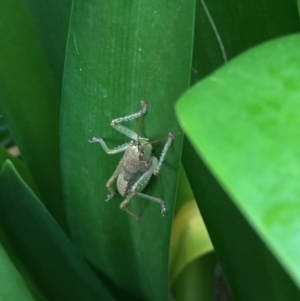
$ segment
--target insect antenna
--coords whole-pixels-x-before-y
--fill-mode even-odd
[[[145,94],[143,99],[146,101],[150,92],[157,70],[158,67],[162,57],[163,52],[164,53],[167,42],[172,31],[172,29],[180,11],[183,4],[186,0],[181,0],[173,17],[173,19],[168,29],[164,39],[158,53],[158,55],[149,78],[148,83]],[[206,4],[205,0],[198,0],[200,1],[206,15],[211,25],[221,50],[224,62],[225,63],[227,63],[227,56],[223,42],[219,33],[216,25],[212,17]]]
[[[173,17],[172,21],[169,26],[166,33],[164,40],[163,40],[157,56],[156,60],[149,77],[147,86],[143,99],[146,103],[148,96],[152,87],[155,76],[160,62],[166,46],[173,27],[176,20],[183,4],[185,0],[181,0]],[[138,121],[137,140],[138,144],[139,143],[141,128],[142,122],[142,118],[143,114],[142,113]]]
[[[140,134],[141,130],[142,120],[143,113],[141,113],[141,115],[138,120],[138,124],[137,135],[137,142],[139,145]],[[147,106],[145,102],[143,100],[142,110],[141,112],[145,111],[144,110],[144,106]]]
[[[154,140],[148,141],[145,143],[145,145],[150,144],[154,144],[161,141],[166,140],[170,137],[169,136],[165,136],[165,137]],[[173,134],[175,137],[181,135],[182,133],[183,132],[179,132],[175,134]]]
[[[146,90],[143,99],[144,102],[146,102],[154,81],[156,73],[166,46],[173,27],[176,20],[183,4],[186,0],[181,0],[173,17],[172,21],[169,26],[164,39],[162,43],[158,53],[157,58],[150,74]],[[228,62],[226,51],[220,35],[216,25],[212,17],[206,4],[205,0],[199,0],[209,21],[211,25],[217,40],[223,57],[224,63]],[[143,114],[142,113],[138,121],[137,142],[139,143],[142,122],[142,118]],[[164,138],[158,140],[153,143],[166,139]]]
[[[169,26],[166,33],[164,40],[163,40],[157,56],[157,58],[150,74],[147,87],[145,93],[144,98],[142,99],[147,100],[149,93],[153,84],[153,83],[157,70],[158,67],[162,57],[162,55],[164,52],[170,35],[172,31],[172,29],[180,11],[183,4],[186,0],[181,0],[181,1],[178,6],[176,11],[174,14],[172,21]]]

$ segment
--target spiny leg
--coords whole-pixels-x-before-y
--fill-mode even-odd
[[[123,134],[134,140],[137,140],[138,136],[135,132],[120,124],[120,123],[132,120],[140,117],[146,113],[147,111],[148,106],[146,102],[145,101],[141,101],[141,106],[142,106],[141,110],[135,113],[122,117],[112,120],[111,125],[117,130]],[[146,140],[147,141],[149,139],[140,137],[140,139]]]
[[[106,144],[102,138],[99,138],[93,137],[92,140],[89,140],[90,143],[100,143],[102,147],[107,154],[114,154],[119,153],[125,151],[128,147],[130,143],[131,142],[126,143],[112,149],[109,149]]]
[[[162,216],[164,216],[167,210],[167,208],[164,200],[162,200],[162,199],[147,195],[148,194],[141,193],[137,193],[136,195],[143,198],[148,200],[151,201],[156,202],[160,204],[162,209],[161,212]]]
[[[153,162],[153,174],[156,175],[159,173],[166,156],[167,153],[172,143],[175,138],[175,135],[171,133],[169,133],[168,138],[163,149],[159,160],[155,162]]]
[[[130,193],[120,205],[121,210],[122,209],[128,213],[133,216],[138,220],[139,220],[141,215],[139,214],[137,214],[131,211],[127,208],[128,203],[131,201],[134,196],[138,196],[142,198],[146,199],[150,201],[156,202],[160,204],[162,209],[161,208],[161,212],[162,216],[164,216],[167,210],[165,202],[162,199],[150,196],[143,193],[137,193],[133,191],[134,192]]]
[[[124,201],[120,204],[120,208],[126,211],[133,216],[134,216],[139,219],[139,215],[136,214],[127,209],[126,207],[130,201],[131,201],[134,196],[139,196],[145,199],[155,202],[159,203],[161,206],[161,213],[164,217],[164,215],[167,210],[165,202],[162,199],[150,196],[143,193],[140,193],[145,187],[148,183],[153,173],[153,169],[149,169],[149,170],[145,172],[141,178],[132,186],[131,191],[126,197]]]

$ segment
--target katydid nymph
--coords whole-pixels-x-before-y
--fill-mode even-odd
[[[102,138],[94,138],[88,142],[92,143],[99,142],[107,154],[114,154],[122,152],[125,152],[116,169],[110,179],[107,181],[106,186],[109,191],[106,201],[108,201],[115,195],[115,191],[112,187],[112,185],[117,178],[117,188],[120,194],[125,198],[124,200],[119,207],[138,219],[140,218],[140,214],[137,214],[131,211],[125,206],[136,196],[161,204],[161,213],[163,217],[167,209],[165,201],[159,198],[148,195],[141,192],[148,184],[152,175],[158,175],[170,146],[175,138],[175,134],[169,133],[169,134],[159,159],[152,155],[152,146],[148,139],[148,138],[139,137],[141,136],[120,123],[139,118],[147,112],[148,105],[145,101],[141,101],[142,108],[138,112],[112,120],[111,125],[117,130],[133,140],[110,150]]]

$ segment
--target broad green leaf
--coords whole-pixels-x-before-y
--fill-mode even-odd
[[[173,103],[181,93],[188,88],[189,82],[193,27],[194,2],[180,0],[164,2],[159,0],[122,2],[114,1],[76,1],[72,11],[70,32],[66,57],[62,111],[62,168],[68,218],[73,239],[93,265],[110,279],[112,286],[120,288],[120,298],[126,295],[133,300],[166,300],[168,291],[168,260],[170,233],[174,206],[182,140],[182,134],[177,137],[168,153],[160,174],[157,178],[152,180],[144,192],[150,195],[162,198],[166,201],[168,208],[166,216],[162,218],[160,205],[136,198],[129,205],[132,211],[141,212],[142,216],[140,223],[119,208],[122,198],[119,194],[108,203],[104,201],[108,193],[105,185],[123,155],[108,156],[98,144],[89,144],[88,140],[94,137],[103,137],[110,148],[114,147],[130,140],[110,127],[111,120],[140,110],[140,99],[146,99],[149,105],[149,110],[142,120],[142,135],[151,139],[166,137],[169,132],[178,133],[179,128],[174,113]],[[165,140],[155,144],[155,155],[160,156]],[[136,131],[138,121],[134,120],[125,125]]]
[[[233,217],[237,214],[235,206],[240,210],[249,224],[253,227],[261,239],[257,239],[254,235],[244,235],[248,241],[247,247],[259,257],[243,263],[240,267],[243,271],[243,275],[250,274],[247,267],[252,262],[251,269],[255,268],[257,278],[250,278],[252,283],[259,284],[264,275],[266,266],[270,268],[268,280],[264,279],[264,285],[261,291],[257,289],[255,295],[243,295],[243,300],[265,300],[267,295],[273,300],[295,300],[300,297],[300,292],[287,276],[285,271],[291,276],[296,285],[300,285],[299,235],[300,231],[296,209],[299,205],[300,189],[297,181],[300,171],[299,150],[298,143],[300,136],[298,131],[300,120],[298,105],[300,97],[300,58],[299,54],[300,36],[294,35],[267,43],[242,55],[203,81],[185,95],[177,105],[177,113],[182,126],[195,147],[232,199],[235,205],[230,205],[229,201],[214,183],[203,166],[199,180],[206,198],[202,202],[201,212],[206,215],[208,208],[226,212],[228,218],[222,213],[211,212],[218,218],[218,225],[211,222],[208,226],[216,251],[225,262],[225,257],[215,235],[223,228],[223,232],[233,233],[233,228],[238,226]],[[246,227],[245,221],[239,220],[240,229],[235,229],[237,239],[242,239],[240,230]],[[283,267],[278,266],[272,256],[262,249],[265,244]],[[231,275],[227,274],[231,281],[231,285],[237,285],[238,280]],[[235,299],[241,292],[240,288],[234,287]],[[203,174],[206,174],[207,188],[203,182]],[[213,188],[215,192],[208,197],[208,194]],[[246,251],[243,246],[240,251]]]
[[[266,300],[280,298],[280,293],[284,294],[289,286],[274,285],[274,280],[277,276],[278,283],[285,283],[286,277],[278,277],[277,271],[281,269],[275,259],[263,245],[240,213],[224,193],[198,156],[189,142],[185,139],[183,150],[183,163],[201,212],[216,250],[218,259],[222,264],[223,270],[236,299],[241,300]],[[228,59],[263,41],[300,30],[299,17],[295,1],[277,0],[248,0],[240,2],[234,1],[219,2],[215,0],[206,0],[206,4],[224,46]],[[193,61],[192,84],[213,71],[224,63],[221,50],[211,25],[204,11],[200,1],[198,1],[196,19],[194,50]],[[249,245],[255,247],[249,249]],[[277,296],[273,296],[276,290]],[[242,269],[241,265],[247,268]]]
[[[62,300],[114,300],[109,292],[83,257],[78,251],[44,206],[36,197],[25,183],[20,177],[10,161],[7,161],[4,165],[0,174],[0,224],[9,237],[22,262],[26,265],[36,282],[45,294],[48,300],[57,301]]]
[[[1,282],[0,287],[0,300],[7,300],[30,301],[34,301],[35,299],[27,287],[22,278],[14,266],[9,257],[6,253],[2,245],[0,243],[0,278]]]
[[[171,240],[170,251],[170,281],[172,285],[182,270],[189,264],[198,257],[202,256],[212,251],[213,248],[205,226],[195,201],[192,200],[184,204],[184,205],[176,215],[173,223]]]
[[[24,0],[3,0],[0,12],[0,36],[1,40],[0,53],[3,58],[0,62],[0,106],[5,115],[5,119],[15,140],[21,151],[22,157],[31,171],[46,204],[50,211],[66,229],[62,200],[58,145],[60,94],[60,89],[53,75],[53,69],[49,64],[44,48],[36,29],[33,24],[33,19]]]

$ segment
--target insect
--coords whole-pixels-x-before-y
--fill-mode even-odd
[[[91,143],[100,143],[102,147],[107,154],[114,154],[122,152],[125,152],[122,158],[113,174],[106,184],[109,191],[106,201],[109,201],[116,193],[112,186],[117,177],[117,188],[120,194],[125,197],[124,201],[120,204],[120,208],[140,220],[140,215],[131,211],[126,207],[131,200],[136,196],[161,204],[161,213],[163,217],[167,210],[165,201],[159,198],[148,195],[141,192],[148,184],[152,175],[158,175],[170,146],[175,138],[174,134],[170,133],[169,134],[159,159],[152,155],[153,149],[149,139],[141,137],[137,133],[122,125],[121,123],[139,118],[147,112],[148,106],[145,101],[141,101],[141,110],[132,114],[112,120],[111,125],[117,130],[133,140],[112,149],[109,149],[103,139],[95,137],[88,141]]]

